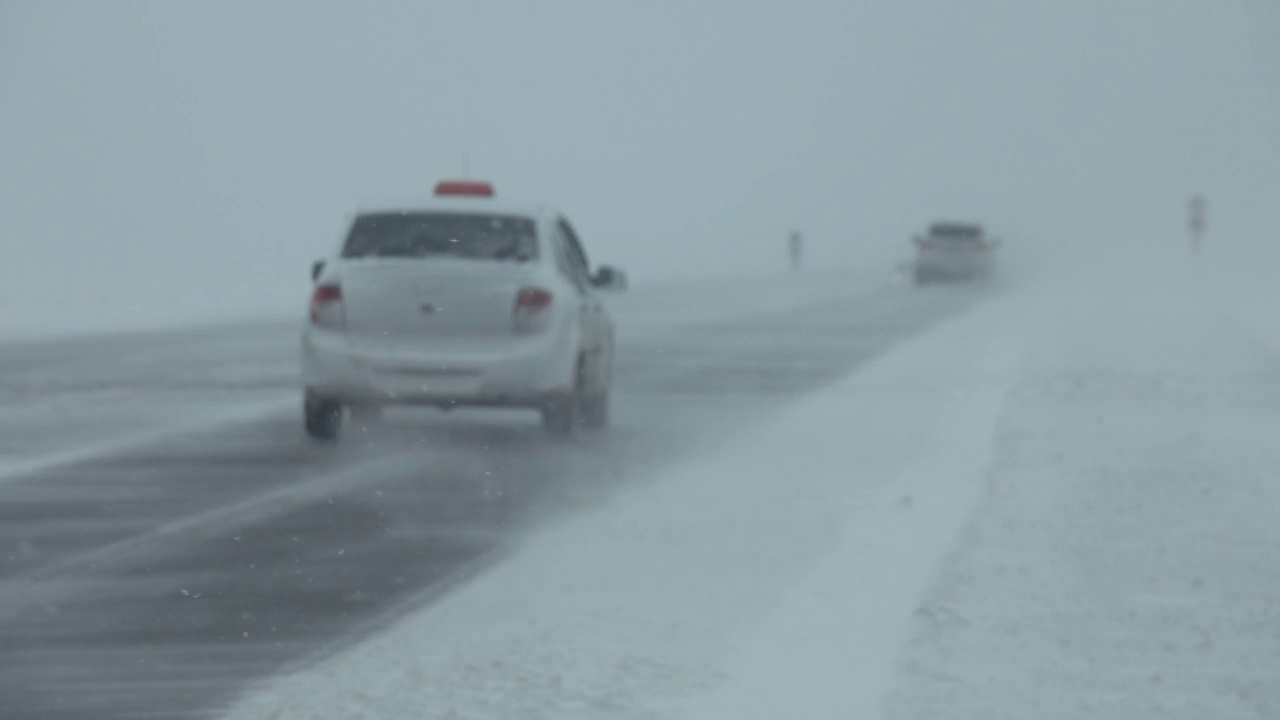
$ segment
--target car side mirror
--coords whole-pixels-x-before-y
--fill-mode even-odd
[[[325,267],[326,261],[320,260],[314,262],[311,267],[311,279],[314,281],[318,280]]]
[[[592,284],[597,288],[608,291],[617,292],[621,292],[627,289],[627,278],[625,272],[617,268],[610,266],[601,266],[592,278]]]

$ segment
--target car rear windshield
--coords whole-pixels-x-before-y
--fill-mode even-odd
[[[980,226],[972,225],[940,223],[931,226],[928,234],[932,237],[942,239],[977,239],[982,237],[983,231]]]
[[[538,252],[535,224],[531,218],[505,215],[431,212],[427,213],[387,213],[363,215],[354,222],[343,249],[342,258],[446,258],[522,262],[536,258]]]

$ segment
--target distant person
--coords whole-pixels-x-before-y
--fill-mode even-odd
[[[789,239],[789,252],[791,261],[792,269],[797,270],[800,268],[803,251],[803,240],[800,232],[792,232]]]

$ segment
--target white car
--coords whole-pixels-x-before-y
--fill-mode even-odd
[[[981,225],[964,223],[941,222],[930,225],[926,236],[913,238],[917,248],[913,271],[914,283],[920,285],[937,280],[970,279],[989,279],[994,271],[995,263],[994,253],[1001,243],[999,239],[987,237]]]
[[[314,288],[301,348],[305,430],[313,439],[336,440],[345,417],[374,417],[387,405],[511,407],[539,409],[547,429],[558,434],[572,433],[577,427],[600,428],[607,424],[616,327],[599,293],[626,287],[622,272],[604,265],[593,273],[579,238],[565,216],[549,209],[511,206],[497,202],[491,184],[473,181],[442,181],[436,186],[435,199],[413,209],[359,213],[335,258],[313,265]]]

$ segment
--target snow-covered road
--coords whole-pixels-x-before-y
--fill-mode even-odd
[[[433,603],[522,546],[527,532],[588,516],[615,495],[645,486],[684,459],[698,458],[785,411],[789,405],[970,306],[984,291],[959,286],[920,294],[881,275],[873,282],[828,274],[663,287],[657,294],[638,290],[613,302],[622,329],[615,379],[615,424],[606,435],[549,443],[530,412],[394,413],[382,429],[330,448],[308,445],[300,433],[292,369],[296,326],[228,328],[130,339],[90,338],[9,349],[4,383],[24,403],[3,417],[9,474],[0,492],[0,717],[191,717],[229,701],[249,683],[340,650],[415,608]],[[98,422],[70,423],[89,398],[101,409]],[[709,502],[694,507],[708,523],[720,521]]]
[[[898,636],[933,565],[981,491],[987,443],[1021,348],[1019,340],[992,331],[984,315],[903,345],[849,379],[817,394],[715,451],[614,496],[601,508],[569,517],[526,540],[515,556],[425,611],[353,650],[247,700],[234,717],[343,718],[679,717],[684,703],[710,692],[722,712],[693,711],[688,717],[773,717],[794,707],[798,695],[831,707],[874,708],[875,694],[849,694],[851,674],[891,671]],[[874,633],[843,646],[837,657],[815,645],[842,628]],[[814,572],[826,573],[833,562],[838,565],[836,587],[807,598]],[[826,664],[853,652],[859,662],[834,678]]]
[[[773,718],[784,716],[823,718],[1275,718],[1280,711],[1280,482],[1280,356],[1243,316],[1190,274],[1169,267],[1146,278],[1003,297],[903,345],[750,432],[534,534],[513,557],[457,591],[343,653],[244,696],[231,718]]]
[[[0,415],[0,546],[0,713],[7,717],[188,716],[221,707],[233,718],[539,717],[838,718],[1274,718],[1280,710],[1280,522],[1280,421],[1280,335],[1264,310],[1267,294],[1168,266],[1139,279],[1114,276],[987,293],[965,288],[910,289],[883,277],[760,278],[638,290],[612,304],[620,320],[617,425],[607,437],[571,446],[545,442],[525,414],[463,413],[447,418],[395,416],[381,432],[330,453],[307,447],[297,431],[292,325],[246,326],[129,338],[87,338],[9,347],[0,386],[10,401]]]

